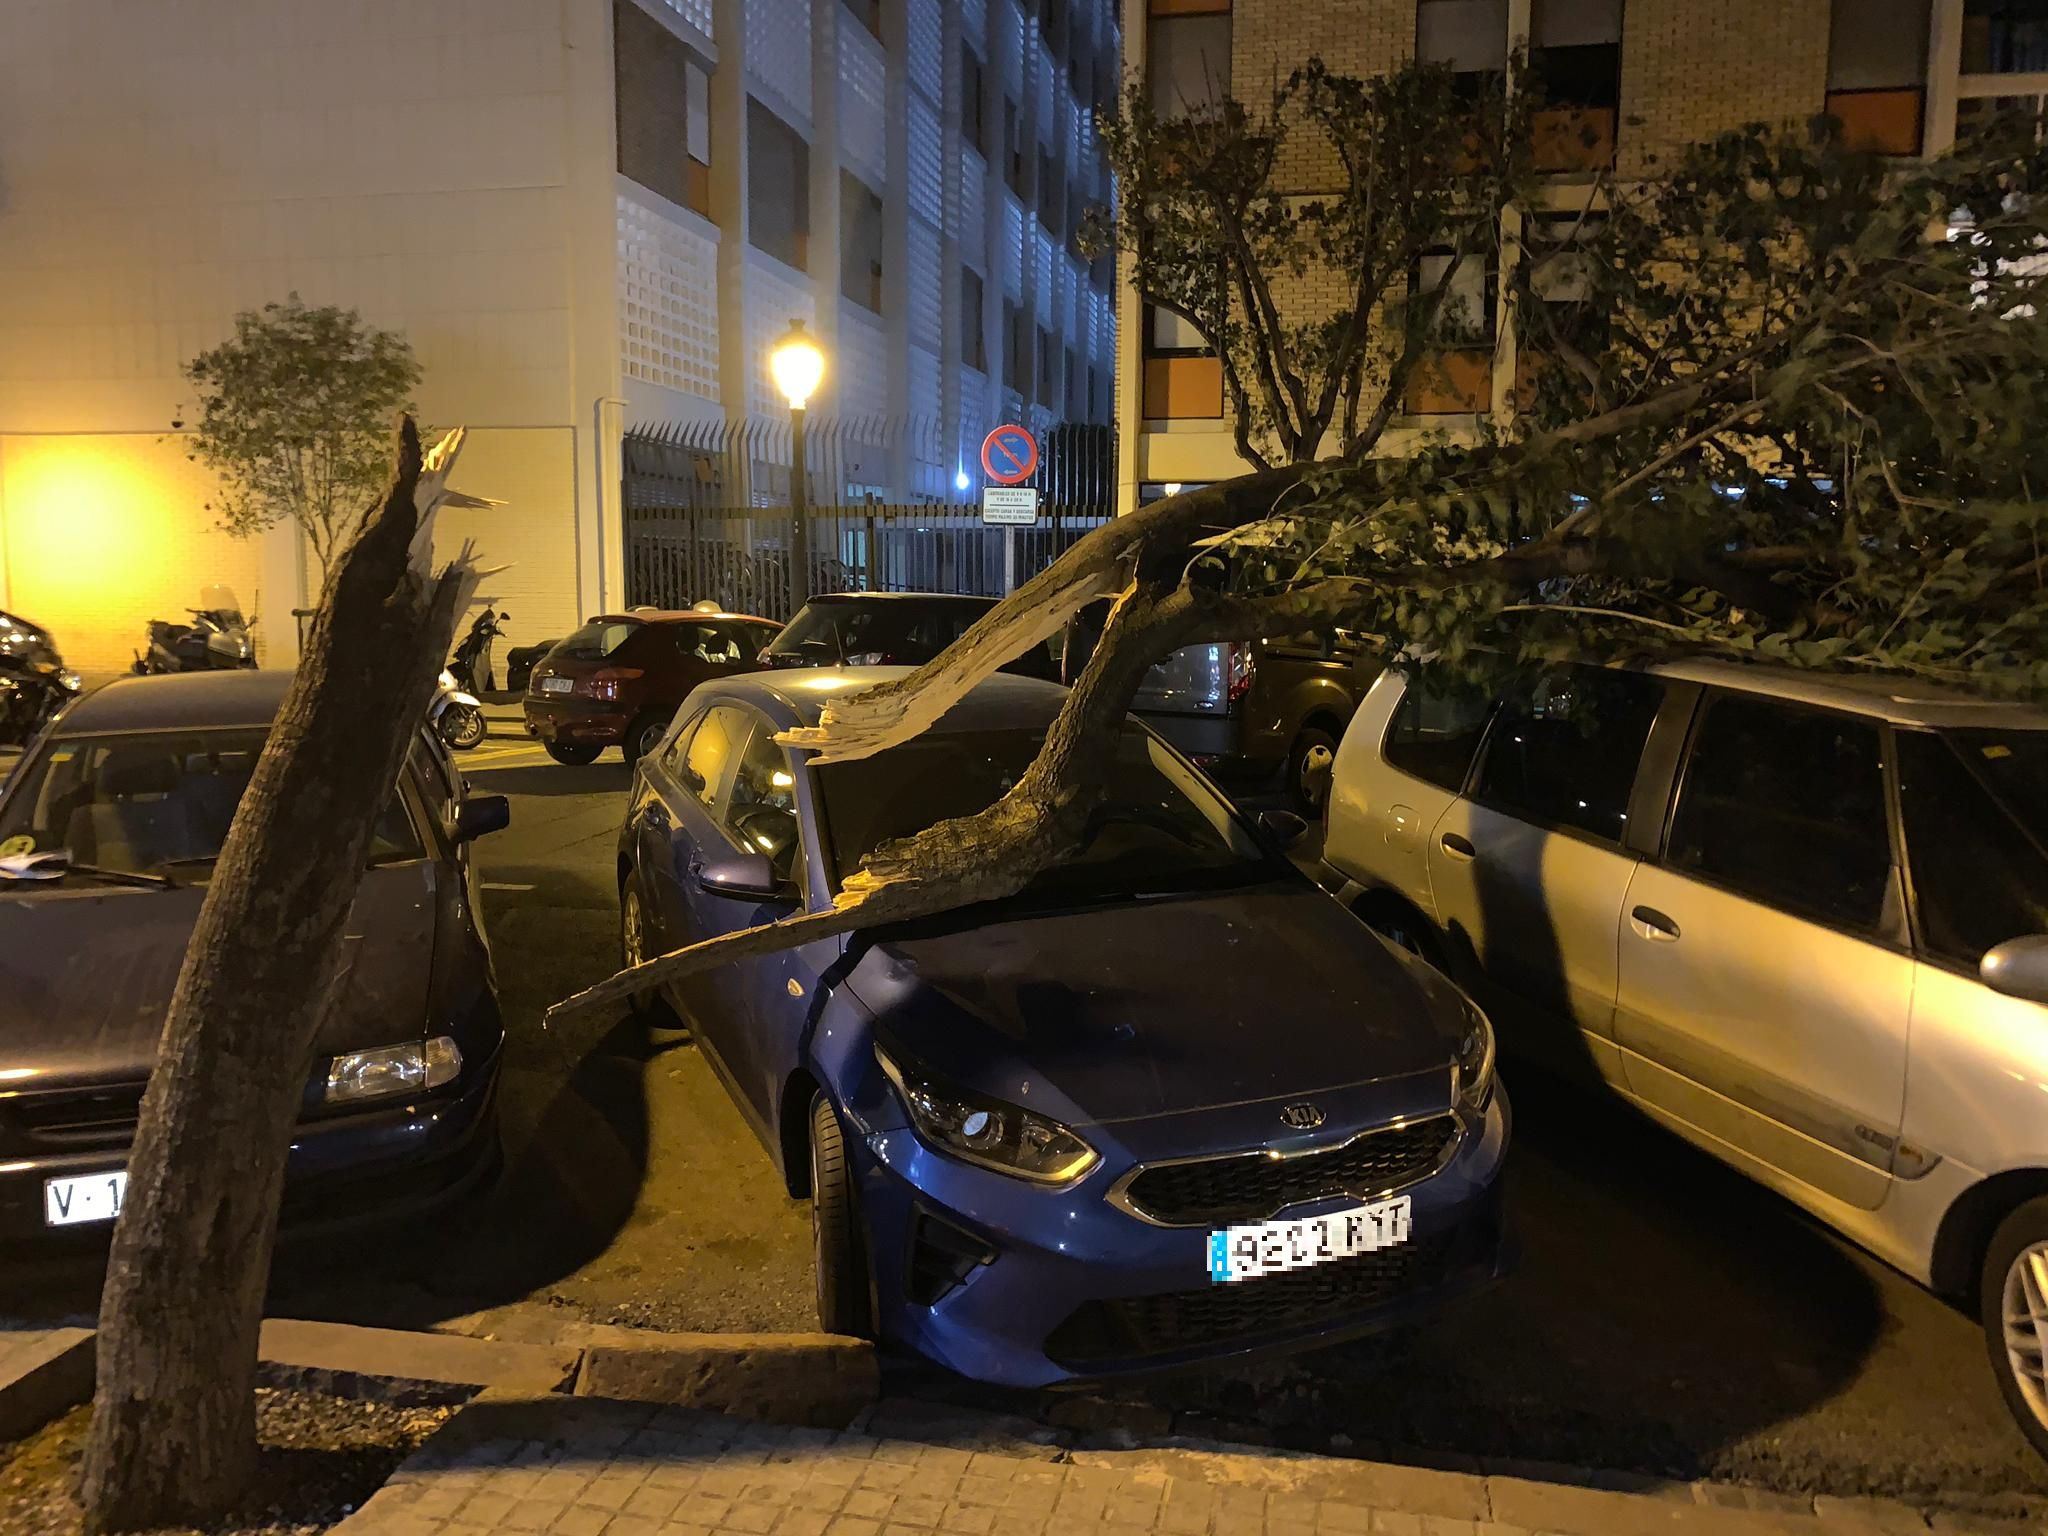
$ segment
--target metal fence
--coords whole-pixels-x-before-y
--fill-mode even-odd
[[[846,472],[867,468],[860,451],[896,455],[904,445],[875,428],[875,447],[848,452],[845,430],[822,432],[825,454],[809,478],[815,503],[805,514],[809,568],[803,591],[926,591],[1001,596],[1042,570],[1113,512],[1114,478],[1110,428],[1060,427],[1048,433],[1040,472],[1041,514],[1035,527],[984,527],[978,505],[938,501],[906,503],[845,494],[862,482]],[[680,609],[707,598],[727,609],[786,620],[790,613],[790,552],[795,531],[787,501],[788,469],[781,466],[777,504],[762,504],[774,481],[756,457],[764,445],[751,426],[628,433],[625,440],[624,547],[628,604]],[[765,494],[743,498],[733,494],[743,481]]]

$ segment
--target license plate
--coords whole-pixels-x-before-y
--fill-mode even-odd
[[[45,1220],[49,1227],[111,1221],[118,1215],[128,1176],[126,1171],[118,1171],[45,1180]]]
[[[540,685],[542,691],[548,693],[569,693],[573,686],[573,680],[566,677],[550,676],[542,679]]]
[[[1212,1282],[1231,1283],[1269,1274],[1310,1267],[1405,1243],[1411,1233],[1411,1199],[1406,1195],[1384,1201],[1350,1207],[1312,1218],[1235,1226],[1210,1233],[1207,1261]]]

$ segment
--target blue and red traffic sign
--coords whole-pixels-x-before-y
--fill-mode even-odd
[[[983,469],[991,480],[1001,485],[1016,485],[1029,478],[1038,467],[1039,451],[1035,438],[1025,427],[1006,423],[989,432],[983,442],[980,456]]]

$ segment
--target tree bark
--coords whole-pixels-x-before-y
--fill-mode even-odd
[[[453,432],[424,460],[412,421],[405,420],[392,491],[330,572],[303,657],[238,810],[206,894],[165,1021],[157,1062],[143,1099],[123,1209],[115,1229],[99,1325],[95,1411],[82,1476],[87,1530],[108,1532],[217,1521],[246,1490],[256,1451],[253,1393],[257,1340],[289,1145],[308,1075],[313,1038],[344,977],[344,932],[377,816],[387,800],[476,575],[467,553],[437,579],[429,573],[432,512],[443,499],[478,505],[441,489],[462,434]]]

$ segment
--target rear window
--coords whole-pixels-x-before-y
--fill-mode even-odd
[[[587,623],[562,641],[556,649],[558,654],[581,659],[601,659],[614,653],[643,626],[636,620],[606,620]]]
[[[935,658],[994,605],[993,601],[929,601],[883,598],[864,601],[812,601],[762,650],[764,659],[809,665],[920,665]],[[1055,642],[1046,642],[1004,665],[1002,671],[1054,681],[1060,680]]]

